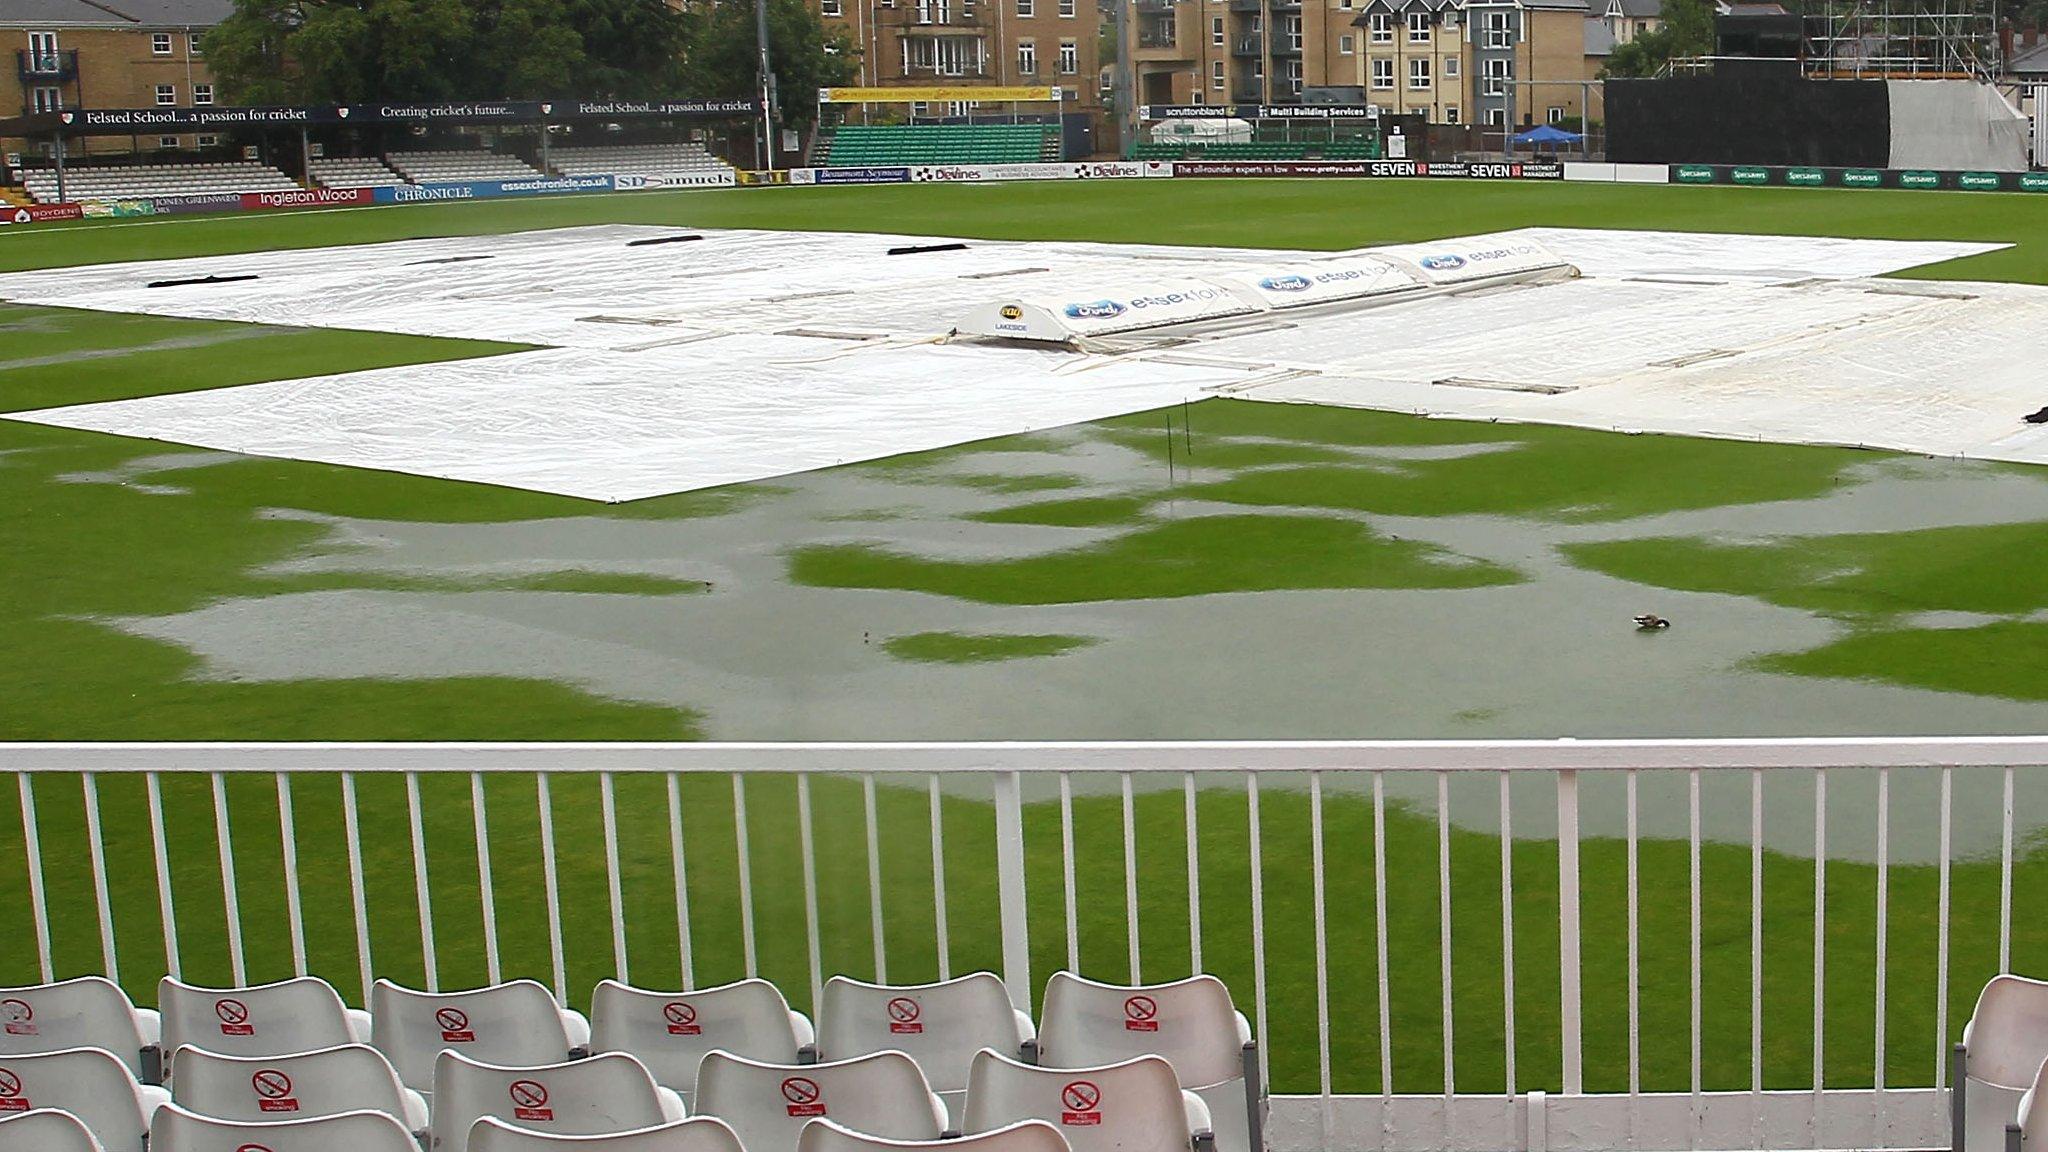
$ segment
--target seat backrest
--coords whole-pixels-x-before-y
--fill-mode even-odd
[[[0,1152],[105,1152],[102,1147],[82,1121],[66,1111],[48,1108],[0,1118]]]
[[[162,1048],[167,1054],[187,1045],[226,1055],[261,1056],[310,1051],[355,1043],[341,997],[326,981],[310,976],[271,984],[241,988],[207,988],[188,985],[166,977],[159,984],[159,1010],[163,1017]]]
[[[935,1090],[949,1092],[964,1089],[967,1069],[975,1054],[985,1047],[1016,1055],[1024,1038],[1006,988],[994,974],[981,972],[934,984],[903,986],[875,985],[837,976],[824,985],[819,1011],[819,1053],[823,1059],[839,1059],[894,1049],[916,1058]]]
[[[2048,982],[2010,975],[1994,976],[1981,992],[1965,1033],[1967,1048],[1967,1072],[1970,1077],[2008,1088],[2023,1089],[2033,1084],[2044,1059],[2048,1059]]]
[[[1173,1069],[1162,1057],[1146,1056],[1102,1067],[1058,1069],[1025,1065],[989,1050],[977,1055],[970,1068],[963,1130],[970,1133],[986,1132],[1027,1119],[1040,1119],[1057,1126],[1075,1152],[1187,1152],[1192,1140],[1183,1093]]]
[[[344,1045],[301,1054],[265,1057],[231,1057],[189,1047],[178,1055],[172,1080],[173,1100],[191,1111],[216,1118],[260,1122],[313,1117],[357,1111],[374,1111],[405,1117],[404,1092],[392,1067],[378,1051],[365,1045]]]
[[[616,1133],[656,1126],[675,1118],[663,1113],[660,1094],[652,1075],[640,1061],[625,1053],[609,1053],[580,1060],[532,1066],[502,1066],[477,1062],[456,1051],[443,1052],[436,1061],[430,1147],[435,1152],[464,1152],[471,1128],[483,1117],[494,1116],[513,1125],[556,1134],[581,1135]]]
[[[0,988],[0,1056],[87,1047],[98,1048],[114,1053],[136,1075],[142,1072],[140,1051],[145,1043],[131,999],[116,985],[103,977],[92,976],[36,986]]]
[[[601,1135],[572,1136],[543,1133],[509,1125],[494,1117],[481,1118],[473,1127],[469,1139],[469,1152],[744,1152],[743,1146],[730,1127],[718,1119],[701,1116],[634,1131]]]
[[[692,1089],[700,1060],[710,1051],[721,1050],[764,1063],[794,1064],[798,1058],[798,1040],[785,998],[773,984],[757,978],[686,993],[651,992],[606,979],[597,985],[591,1001],[591,1051],[627,1051],[643,1059],[658,1082],[685,1091]]]
[[[696,1112],[723,1118],[738,1134],[748,1152],[787,1152],[794,1147],[805,1123],[826,1116],[853,1130],[907,1140],[933,1140],[943,1135],[942,1111],[918,1065],[902,1052],[887,1052],[813,1065],[776,1065],[745,1060],[720,1051],[705,1056],[697,1077]]]
[[[1167,1058],[1187,1088],[1205,1087],[1242,1076],[1243,1058],[1235,1008],[1222,981],[1208,974],[1159,985],[1117,986],[1097,983],[1060,971],[1049,979],[1042,1004],[1039,1038],[1041,1064],[1057,1067],[1098,1066],[1149,1054]]]
[[[508,1065],[542,1065],[560,1062],[569,1056],[569,1036],[552,993],[535,981],[520,980],[475,990],[442,993],[418,991],[378,979],[372,990],[372,1044],[390,1060],[405,1085],[424,1091],[432,1090],[436,1058],[443,1049],[460,1051],[473,1060]]]
[[[83,1122],[109,1152],[140,1152],[147,1126],[136,1083],[127,1065],[110,1053],[98,1048],[77,1048],[56,1052],[0,1057],[0,1115],[39,1109],[62,1109]]]
[[[988,1131],[937,1142],[891,1140],[855,1132],[826,1119],[818,1119],[807,1124],[800,1135],[796,1152],[1070,1152],[1069,1143],[1053,1125],[1041,1120],[1026,1120]]]
[[[159,1108],[151,1127],[150,1152],[247,1152],[252,1148],[268,1152],[419,1152],[418,1144],[398,1120],[379,1112],[354,1112],[316,1118],[258,1123],[241,1122],[199,1116],[172,1103]]]

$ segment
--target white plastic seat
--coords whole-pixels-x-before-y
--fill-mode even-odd
[[[718,1051],[704,1057],[697,1076],[696,1111],[723,1119],[735,1130],[748,1152],[792,1152],[804,1125],[815,1118],[829,1118],[853,1130],[902,1140],[937,1140],[947,1130],[944,1103],[933,1093],[914,1059],[895,1051],[812,1065],[781,1065],[750,1061]]]
[[[986,1049],[976,1056],[970,1068],[964,1130],[969,1133],[989,1132],[1030,1118],[1056,1125],[1074,1152],[1180,1152],[1213,1146],[1208,1111],[1199,1096],[1182,1089],[1171,1065],[1158,1056],[1144,1056],[1100,1067],[1057,1069],[1026,1065]]]
[[[1987,983],[1962,1034],[1961,1053],[1963,1078],[1960,1082],[1963,1116],[1962,1147],[1981,1152],[1997,1152],[2005,1147],[2005,1127],[2017,1122],[2021,1098],[2036,1081],[2044,1060],[2048,1060],[2048,982],[2001,974]]]
[[[1053,1067],[1096,1066],[1154,1054],[1169,1060],[1184,1087],[1201,1097],[1210,1110],[1219,1152],[1263,1152],[1266,1094],[1258,1077],[1258,1058],[1249,1021],[1234,1008],[1228,989],[1215,976],[1203,975],[1157,985],[1115,986],[1092,981],[1061,971],[1049,979],[1042,1004],[1039,1037],[1039,1063]],[[1247,1085],[1253,1086],[1259,1103],[1254,1107],[1247,1098]]]
[[[90,1130],[108,1152],[142,1152],[151,1114],[170,1099],[162,1088],[138,1084],[127,1065],[108,1051],[95,1048],[75,1048],[57,1052],[13,1055],[0,1060],[0,1112],[22,1112],[52,1108],[70,1113]]]
[[[475,990],[427,993],[378,979],[372,987],[372,1044],[388,1058],[405,1085],[427,1094],[433,1090],[436,1056],[444,1049],[458,1050],[473,1060],[512,1066],[532,1066],[558,1063],[589,1044],[589,1025],[582,1015],[559,1005],[547,988],[532,980],[518,980]]]
[[[580,1136],[548,1134],[512,1126],[494,1117],[481,1118],[473,1127],[469,1139],[469,1152],[745,1152],[736,1134],[720,1119],[699,1116],[654,1127],[619,1133]]]
[[[198,1114],[230,1120],[268,1122],[364,1111],[383,1112],[401,1121],[410,1132],[423,1132],[430,1118],[422,1095],[402,1085],[386,1058],[372,1047],[356,1044],[281,1056],[236,1057],[189,1047],[178,1057],[172,1082],[172,1101]]]
[[[57,1109],[44,1109],[0,1118],[0,1152],[106,1152],[84,1123],[69,1112]]]
[[[598,1135],[633,1131],[685,1119],[686,1109],[675,1091],[658,1086],[644,1064],[625,1053],[608,1053],[579,1060],[533,1066],[504,1066],[482,1063],[447,1050],[436,1059],[430,1145],[433,1152],[465,1152],[471,1130],[484,1117],[493,1116],[516,1127],[564,1135]]]
[[[1023,1047],[1036,1038],[1029,1016],[1015,1009],[1004,983],[992,973],[980,972],[933,984],[897,986],[877,985],[838,976],[825,983],[819,1007],[820,1058],[840,1059],[886,1050],[902,1050],[918,1061],[933,1089],[947,1102],[954,1128],[958,1129],[968,1067],[975,1054],[985,1048],[1029,1060]]]
[[[104,977],[90,976],[50,984],[0,989],[0,1056],[90,1047],[115,1053],[136,1078],[154,1078],[153,1060],[145,1060],[144,1049],[155,1049],[160,1039],[161,1020],[156,1011],[136,1008],[125,992]]]
[[[210,988],[188,985],[167,977],[159,983],[158,1002],[162,1020],[162,1049],[173,1060],[178,1049],[188,1046],[226,1055],[265,1056],[313,1051],[369,1041],[370,1013],[346,1007],[337,991],[324,980],[309,976],[270,984],[240,988]]]
[[[277,1152],[419,1152],[419,1145],[396,1119],[379,1112],[354,1112],[308,1119],[253,1123],[202,1117],[171,1103],[158,1111],[150,1132],[150,1152],[240,1152],[251,1148]]]
[[[855,1132],[826,1119],[817,1119],[807,1124],[800,1135],[796,1152],[1071,1152],[1069,1143],[1056,1127],[1042,1120],[1025,1120],[1006,1126],[938,1142],[892,1140]]]
[[[751,979],[686,993],[650,991],[609,980],[598,983],[591,998],[591,1051],[625,1051],[642,1059],[660,1083],[681,1092],[686,1102],[693,1100],[698,1065],[706,1054],[715,1049],[767,1064],[797,1064],[815,1039],[810,1019],[791,1009],[779,989],[764,979]]]

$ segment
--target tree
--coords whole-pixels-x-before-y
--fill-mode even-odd
[[[791,126],[809,123],[815,116],[817,89],[845,84],[857,76],[858,50],[841,33],[827,33],[821,20],[803,0],[768,0],[771,72],[776,76],[781,123]],[[686,62],[685,94],[705,98],[748,98],[757,94],[758,46],[754,0],[713,0],[697,10]]]
[[[1616,45],[1601,73],[1602,77],[1645,77],[1657,75],[1670,60],[1711,55],[1716,47],[1715,8],[1712,0],[1663,0],[1660,9],[1661,26],[1654,30],[1640,34],[1628,43]]]
[[[209,61],[225,98],[236,103],[345,103],[493,99],[653,97],[674,95],[682,84],[682,63],[690,29],[686,17],[663,0],[236,0],[234,12],[207,37]]]

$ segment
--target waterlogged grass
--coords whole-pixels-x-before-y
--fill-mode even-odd
[[[915,662],[971,664],[1058,655],[1097,643],[1092,637],[1055,634],[977,634],[950,632],[925,632],[892,637],[884,641],[884,649],[897,658]]]
[[[989,561],[938,560],[909,555],[869,545],[829,545],[798,548],[790,558],[790,576],[797,582],[822,587],[900,589],[999,604],[1049,604],[1160,598],[1291,589],[1398,588],[1469,588],[1514,583],[1521,578],[1511,570],[1424,544],[1392,538],[1354,521],[1312,516],[1268,515],[1264,516],[1206,516],[1143,527],[1101,543],[1026,558]]]
[[[334,590],[366,590],[439,593],[504,591],[639,596],[667,596],[703,593],[711,590],[704,581],[674,579],[642,573],[565,570],[527,575],[473,577],[372,572],[328,572],[293,574],[277,577],[269,587],[271,594]]]
[[[2005,621],[1977,627],[1939,629],[1901,628],[1862,632],[1810,651],[1759,658],[1756,665],[1767,670],[1801,675],[1870,680],[1915,687],[2024,700],[2048,701],[2048,623]]]
[[[1313,1092],[1317,1085],[1316,962],[1308,796],[1269,779],[1260,802],[1268,1047],[1277,1092]],[[1421,1094],[1443,1090],[1436,814],[1395,801],[1385,818],[1387,954],[1394,1089]],[[1331,791],[1323,812],[1333,1086],[1340,1092],[1380,1091],[1372,805],[1355,791]],[[1500,843],[1491,833],[1450,831],[1452,1044],[1459,1092],[1500,1091],[1504,1081],[1505,1022]],[[1750,857],[1747,845],[1707,844],[1701,849],[1701,1055],[1706,1089],[1746,1089],[1750,1075]],[[1690,967],[1687,901],[1654,895],[1687,889],[1687,845],[1653,838],[1640,843],[1642,1087],[1681,1092],[1688,1085]],[[1763,1077],[1766,1088],[1807,1089],[1812,1077],[1814,864],[1772,852],[1763,856]],[[1873,1075],[1876,869],[1835,859],[1825,869],[1825,1080],[1832,1087],[1868,1085]],[[794,780],[760,777],[745,785],[758,970],[808,1010],[812,982]],[[617,826],[629,977],[645,987],[677,987],[682,971],[664,778],[619,775]],[[1516,1073],[1519,1088],[1559,1087],[1557,858],[1554,843],[1521,840],[1512,847]],[[1894,862],[1888,871],[1886,1083],[1931,1084],[1935,1062],[1937,869]],[[1625,845],[1596,835],[1582,844],[1586,1083],[1591,1090],[1627,1087]],[[1201,965],[1223,977],[1248,1015],[1259,1016],[1251,954],[1249,814],[1241,782],[1210,779],[1198,799]],[[706,985],[743,976],[732,789],[722,775],[680,779],[693,980]],[[926,981],[939,974],[928,800],[921,782],[882,777],[876,800],[887,979]],[[820,973],[876,977],[859,782],[816,775],[811,785]],[[615,974],[597,780],[573,774],[552,779],[566,992],[581,1007],[596,981]],[[486,981],[479,880],[467,778],[427,776],[420,781],[439,980],[448,988]],[[533,779],[494,775],[484,782],[503,973],[553,982]],[[338,780],[307,775],[292,785],[309,966],[360,1002]],[[373,971],[406,984],[425,981],[402,779],[359,777]],[[207,780],[173,774],[163,786],[184,978],[201,983],[229,983],[218,852]],[[1184,803],[1178,789],[1138,793],[1134,809],[1144,979],[1171,979],[1191,970]],[[250,981],[292,974],[273,780],[237,774],[226,781]],[[1075,916],[1081,970],[1101,980],[1127,980],[1122,815],[1117,796],[1081,793],[1073,801]],[[943,800],[947,952],[952,973],[1001,968],[992,806],[972,794]],[[1998,862],[1967,858],[1953,864],[1947,1030],[1957,1036],[1976,991],[1998,965]],[[1059,807],[1042,784],[1024,808],[1032,985],[1067,963]],[[165,967],[153,869],[118,867],[108,875],[122,983],[147,1004]],[[2012,953],[2022,969],[2048,945],[2048,857],[2023,850],[2015,863]],[[98,783],[110,860],[149,860],[149,817],[140,779],[106,775]],[[83,813],[76,777],[43,776],[35,787],[45,865],[82,859]],[[36,980],[35,934],[24,901],[0,904],[0,984]],[[95,916],[52,918],[56,976],[100,970]],[[0,885],[18,893],[26,885],[17,798],[0,788]],[[46,866],[52,907],[89,910],[95,901],[87,868]],[[1811,822],[1811,808],[1766,782],[1766,821]],[[1498,801],[1492,779],[1454,783],[1453,809],[1486,810]],[[1644,779],[1645,803],[1685,808],[1684,779]],[[1747,780],[1709,779],[1705,803],[1747,805]],[[1958,779],[1959,797],[1996,803],[1995,777]],[[1587,772],[1581,788],[1612,800],[1621,780]],[[2022,778],[2022,803],[2038,801],[2039,776]]]
[[[1140,519],[1151,502],[1144,496],[1103,496],[1032,502],[969,514],[968,519],[987,523],[1082,527],[1133,523]]]

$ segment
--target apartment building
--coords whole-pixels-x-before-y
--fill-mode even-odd
[[[12,66],[0,74],[0,107],[26,114],[80,107],[189,107],[214,103],[216,89],[204,59],[203,34],[231,13],[233,0],[0,0],[0,48],[12,49]],[[153,137],[134,142],[146,147],[191,149],[212,144],[212,139],[188,135]],[[77,149],[125,153],[132,145],[127,137],[76,140]],[[0,141],[8,152],[23,150],[27,141]]]
[[[843,33],[862,50],[858,83],[865,87],[917,86],[1051,86],[1061,88],[1066,111],[1099,113],[1101,107],[1099,33],[1103,13],[1096,0],[811,0],[829,28]],[[974,108],[919,107],[919,111],[932,115],[965,114]]]
[[[1141,104],[1293,103],[1310,87],[1394,114],[1423,114],[1436,123],[1521,124],[1578,119],[1602,59],[1588,56],[1589,23],[1607,20],[1606,6],[1596,15],[1585,0],[1312,0],[1304,4],[1275,0],[1131,0],[1137,35],[1134,52]],[[1635,35],[1639,9],[1655,0],[1591,0],[1620,8],[1617,17]],[[1590,92],[1597,113],[1597,84]]]

